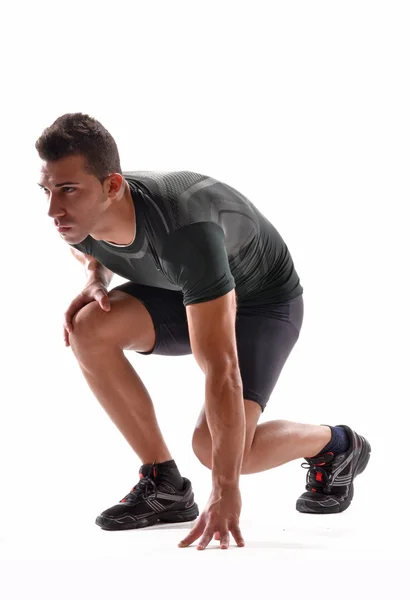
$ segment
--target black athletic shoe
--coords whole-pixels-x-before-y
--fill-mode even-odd
[[[194,501],[194,495],[190,481],[183,477],[183,486],[181,490],[177,490],[174,486],[161,475],[161,469],[154,461],[152,465],[148,464],[142,465],[139,470],[140,480],[124,498],[117,504],[101,513],[96,519],[95,523],[105,530],[121,530],[148,527],[160,523],[168,523],[190,521],[195,520],[199,514],[198,506]]]
[[[296,509],[302,513],[326,514],[342,512],[348,508],[352,500],[354,491],[353,481],[356,476],[364,471],[370,458],[371,448],[369,443],[364,437],[359,435],[346,425],[341,425],[346,431],[350,440],[350,447],[345,453],[335,455],[331,452],[312,458],[304,458],[307,462],[300,466],[309,469],[306,479],[306,492],[299,497],[296,503]]]

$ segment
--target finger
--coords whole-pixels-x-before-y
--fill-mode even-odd
[[[72,330],[72,319],[74,315],[78,312],[78,310],[84,306],[84,301],[80,299],[79,299],[72,302],[64,315],[64,325],[70,333]]]
[[[64,325],[64,329],[68,332],[72,332],[73,326],[72,328],[71,317],[65,317],[63,327]]]
[[[202,537],[197,547],[198,550],[202,550],[206,548],[212,539],[214,534],[214,529],[212,528],[207,527],[204,532]]]
[[[194,542],[195,540],[199,538],[202,533],[204,529],[204,525],[203,522],[198,522],[188,535],[183,540],[179,542],[178,546],[180,547],[184,547],[188,546]]]
[[[231,525],[230,530],[237,544],[237,546],[243,547],[245,544],[245,542],[241,532],[239,526],[232,526]]]
[[[228,530],[226,529],[225,531],[221,530],[220,535],[220,541],[221,539],[220,545],[221,549],[228,549],[229,547],[230,539],[230,535]]]
[[[69,340],[69,335],[66,328],[64,326],[63,330],[64,328],[64,341],[66,346],[68,346],[70,345]]]
[[[101,290],[96,293],[94,297],[99,303],[102,309],[109,311],[110,309],[110,301],[107,295]]]
[[[221,539],[220,534],[220,532],[216,532],[214,538],[215,540],[219,541]]]

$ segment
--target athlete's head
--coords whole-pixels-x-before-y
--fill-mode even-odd
[[[59,233],[69,243],[78,243],[94,232],[97,236],[107,228],[112,205],[123,197],[126,186],[126,182],[122,175],[119,154],[115,140],[99,121],[85,114],[79,113],[68,113],[57,118],[53,124],[45,129],[34,145],[42,161],[39,185],[43,188],[49,203],[48,215],[53,219],[56,226],[68,226],[71,228]]]

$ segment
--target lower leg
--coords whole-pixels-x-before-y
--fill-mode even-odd
[[[71,336],[70,343],[81,369],[90,388],[111,419],[121,432],[143,463],[152,463],[155,459],[158,463],[173,459],[160,430],[151,398],[142,381],[119,347],[105,347],[101,349],[95,346],[90,347],[80,343],[76,343],[75,337]]]
[[[282,420],[276,420],[257,425],[251,447],[243,463],[242,474],[250,474],[264,471],[279,466],[295,459],[315,456],[331,441],[331,429],[327,426],[303,424]]]

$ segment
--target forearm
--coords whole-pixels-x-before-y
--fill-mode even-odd
[[[206,414],[212,441],[212,477],[213,487],[238,486],[242,464],[245,441],[245,418],[242,385],[234,384],[233,381],[238,379],[226,376],[218,379],[207,377],[206,382]]]
[[[114,273],[107,268],[96,260],[92,255],[84,253],[70,246],[70,250],[75,258],[84,266],[86,276],[87,280],[87,284],[93,281],[97,280],[102,282],[107,288],[113,277]]]
[[[95,260],[87,262],[89,263],[85,265],[85,269],[87,280],[87,284],[94,280],[98,280],[102,282],[107,289],[113,277],[114,273],[108,269],[103,265]]]

